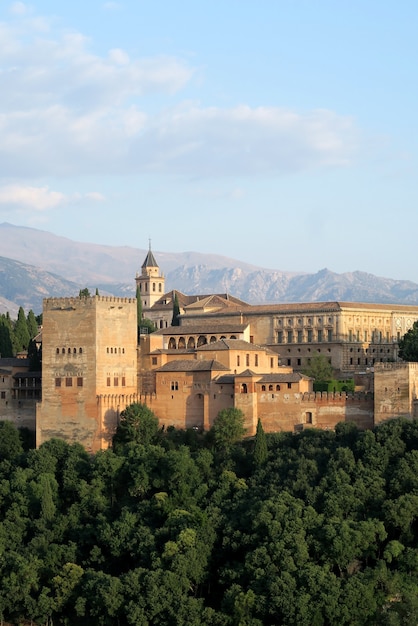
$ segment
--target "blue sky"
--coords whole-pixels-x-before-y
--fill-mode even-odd
[[[241,0],[81,2],[0,2],[0,220],[42,229],[80,241],[147,248],[149,236],[155,251],[216,253],[264,267],[282,270],[315,272],[325,267],[339,273],[359,270],[390,278],[418,280],[418,264],[413,261],[418,232],[417,177],[418,3],[410,1]]]

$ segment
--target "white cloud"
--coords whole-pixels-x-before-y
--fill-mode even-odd
[[[0,171],[5,178],[23,177],[27,180],[36,177],[98,174],[102,175],[153,172],[196,177],[274,175],[327,166],[346,166],[356,151],[359,137],[353,120],[324,109],[301,113],[277,107],[250,107],[245,105],[224,109],[185,102],[174,107],[168,98],[166,109],[150,113],[145,111],[146,95],[157,94],[168,97],[184,88],[194,75],[194,70],[182,61],[172,57],[132,58],[122,48],[112,49],[104,57],[91,53],[89,40],[80,33],[56,33],[47,37],[44,31],[49,28],[48,21],[31,16],[27,19],[21,7],[22,18],[10,24],[0,24]]]
[[[66,199],[65,195],[59,192],[52,191],[47,187],[38,187],[14,185],[10,185],[0,188],[0,204],[12,204],[27,208],[34,209],[38,211],[48,210],[56,207],[64,203]]]
[[[17,206],[21,209],[42,212],[54,209],[66,204],[73,203],[85,203],[85,201],[99,202],[103,202],[107,199],[102,193],[94,191],[82,194],[78,192],[71,194],[64,194],[61,192],[51,190],[48,186],[38,187],[37,186],[13,184],[0,187],[0,205],[13,205]]]
[[[29,10],[27,6],[22,2],[13,2],[10,7],[10,11],[12,14],[21,16],[26,14]]]

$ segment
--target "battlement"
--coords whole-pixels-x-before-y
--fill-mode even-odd
[[[103,296],[97,295],[92,296],[51,298],[43,299],[43,304],[44,310],[75,310],[80,308],[93,307],[97,303],[121,304],[136,303],[136,298],[129,297]]]
[[[414,370],[418,370],[418,362],[379,362],[374,365],[375,372],[402,370],[410,369]]]
[[[355,392],[351,393],[343,392],[305,392],[302,396],[302,401],[309,402],[338,402],[343,403],[366,402],[372,402],[374,397],[373,393],[369,392]]]

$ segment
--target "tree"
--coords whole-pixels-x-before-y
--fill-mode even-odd
[[[214,438],[215,446],[221,449],[227,450],[232,445],[242,439],[246,431],[244,424],[244,414],[240,409],[232,408],[221,410],[218,414],[211,429]]]
[[[121,418],[120,423],[113,438],[113,444],[115,445],[133,442],[147,444],[151,442],[158,432],[159,426],[158,419],[153,412],[145,404],[137,403],[133,403],[126,408],[121,414]]]
[[[29,332],[30,338],[31,339],[33,339],[38,333],[38,323],[34,314],[33,310],[31,309],[28,314],[27,317],[27,327]]]
[[[13,357],[12,329],[11,320],[4,314],[0,316],[0,356],[5,358],[6,357]]]
[[[418,321],[415,321],[412,327],[407,332],[399,341],[399,355],[404,361],[417,362],[418,360]]]
[[[180,313],[180,309],[177,292],[175,292],[173,302],[173,314],[172,319],[171,326],[179,326],[180,324],[179,317]]]
[[[267,459],[268,453],[267,443],[266,436],[260,419],[259,417],[257,424],[254,452],[253,457],[255,465],[259,466],[265,463]]]
[[[79,294],[79,296],[80,298],[85,297],[90,297],[90,293],[88,288],[83,288],[85,289],[80,289]]]
[[[99,290],[96,286],[95,295],[97,296],[101,295],[99,294]]]
[[[333,372],[332,367],[327,358],[327,357],[318,353],[312,357],[310,364],[307,367],[303,369],[303,373],[308,376],[314,378],[316,382],[323,382],[328,381],[332,379]]]
[[[22,307],[19,307],[18,317],[15,323],[14,332],[14,343],[15,353],[19,352],[23,350],[27,350],[29,346],[30,336],[27,323],[26,317],[24,311]]]

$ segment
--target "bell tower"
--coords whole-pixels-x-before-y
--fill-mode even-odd
[[[151,239],[149,242],[149,250],[141,268],[141,273],[137,273],[136,278],[136,284],[142,300],[143,311],[148,311],[165,292],[165,277],[160,272],[160,270],[151,249]]]

